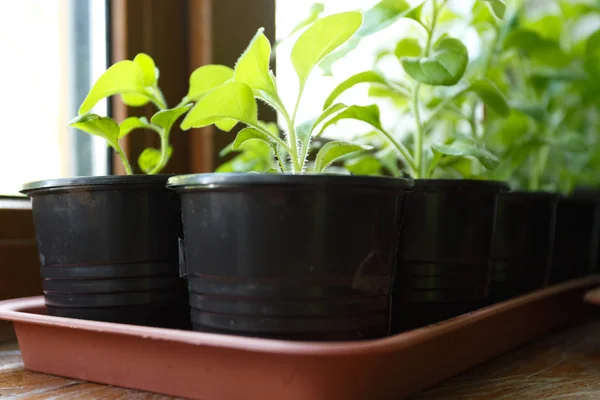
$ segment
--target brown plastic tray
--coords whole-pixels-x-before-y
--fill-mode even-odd
[[[574,323],[586,316],[593,308],[582,301],[587,290],[600,285],[600,277],[595,276],[558,285],[434,325],[387,338],[361,342],[307,343],[249,338],[61,318],[44,315],[43,297],[27,298],[0,302],[0,319],[13,320],[26,369],[84,380],[178,396],[205,400],[238,399],[308,399],[313,400],[398,399],[426,388],[548,332]]]

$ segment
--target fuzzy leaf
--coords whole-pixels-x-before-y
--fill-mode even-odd
[[[140,107],[145,105],[149,103],[151,99],[147,96],[142,94],[132,93],[123,93],[122,95],[121,93],[121,98],[124,104],[131,107]]]
[[[157,149],[153,148],[145,148],[138,158],[138,165],[144,173],[148,173],[152,171],[156,167],[160,161],[161,155],[161,151]],[[167,149],[167,161],[171,157],[173,150],[170,145]]]
[[[297,40],[292,49],[291,56],[292,63],[298,76],[301,88],[303,86],[313,68],[328,55],[348,40],[361,26],[362,16],[360,12],[352,11],[328,16],[316,21],[303,32]]]
[[[224,119],[229,118],[249,125],[258,124],[257,115],[257,107],[252,90],[249,86],[239,82],[229,82],[209,92],[198,101],[188,113],[180,126],[184,131],[193,128],[198,128],[211,125]]]
[[[79,116],[69,122],[69,126],[79,129],[89,134],[104,138],[113,148],[118,140],[120,132],[119,125],[112,118],[99,116],[95,114],[84,114],[86,115]]]
[[[479,161],[486,169],[491,170],[495,169],[499,163],[499,159],[494,155],[488,151],[472,144],[460,143],[454,143],[450,145],[436,144],[432,145],[433,149],[443,154],[461,157],[473,157],[479,160]]]
[[[143,94],[145,92],[143,72],[140,67],[135,61],[125,60],[116,63],[106,70],[95,83],[80,107],[78,113],[80,115],[86,114],[101,100],[105,98],[116,94],[131,93]]]
[[[255,35],[246,49],[238,60],[234,69],[234,77],[235,81],[245,83],[254,90],[267,92],[272,95],[276,95],[276,89],[275,82],[270,73],[269,65],[271,54],[271,46],[269,41],[264,34],[264,28],[260,28]]]
[[[232,145],[232,150],[239,150],[242,144],[249,140],[260,140],[270,145],[273,143],[272,138],[260,131],[253,128],[244,128],[238,133]]]
[[[339,103],[331,106],[322,112],[320,116],[309,120],[304,122],[297,127],[296,128],[296,132],[299,140],[304,144],[306,144],[306,142],[310,137],[317,126],[328,118],[333,114],[347,107],[345,104]]]
[[[154,60],[148,55],[144,53],[140,53],[136,55],[133,61],[138,64],[141,70],[143,79],[143,84],[146,86],[153,86],[157,84],[158,76],[157,69]]]
[[[229,118],[225,118],[223,119],[215,122],[215,126],[222,131],[227,132],[231,131],[237,124],[238,121],[235,119]]]
[[[446,37],[437,42],[433,49],[433,53],[429,57],[403,58],[401,61],[406,73],[414,79],[419,82],[431,85],[451,86],[457,83],[463,77],[468,61],[468,53],[464,44],[456,39]]]
[[[170,132],[171,129],[176,120],[188,111],[193,106],[189,105],[184,106],[160,111],[153,115],[151,119],[151,123],[159,126],[163,128],[165,132]]]
[[[420,57],[422,53],[422,49],[420,44],[418,40],[414,38],[406,38],[399,41],[396,46],[394,53],[399,60],[404,57]]]
[[[149,123],[145,117],[137,117],[133,116],[127,118],[120,123],[119,126],[120,131],[119,135],[119,139],[125,136],[135,129],[143,128],[147,127]]]
[[[331,106],[333,103],[342,93],[356,85],[362,83],[373,83],[386,84],[385,79],[378,73],[374,71],[370,70],[356,74],[347,79],[339,84],[331,93],[326,100],[323,106],[324,110]]]
[[[189,81],[189,90],[185,100],[192,102],[196,102],[205,94],[209,91],[221,85],[227,81],[233,78],[234,70],[228,67],[221,65],[206,65],[196,69],[191,75]]]
[[[472,89],[487,106],[503,117],[508,117],[510,110],[507,99],[497,86],[491,81],[487,79],[481,79],[472,83]]]
[[[315,163],[315,172],[321,172],[328,166],[336,160],[346,155],[357,152],[367,150],[368,147],[337,141],[333,141],[325,144],[318,152]]]
[[[381,125],[379,109],[377,105],[361,106],[354,105],[348,107],[326,122],[321,129],[317,136],[320,136],[325,130],[329,126],[343,119],[350,119],[359,120],[365,122],[379,130],[383,129]]]
[[[332,65],[337,61],[356,48],[363,38],[380,31],[384,29],[399,19],[406,16],[412,11],[420,7],[421,5],[413,7],[405,0],[382,0],[371,8],[367,10],[363,13],[363,22],[361,26],[358,30],[348,42],[326,58],[323,61],[320,65],[326,75],[331,75]]]

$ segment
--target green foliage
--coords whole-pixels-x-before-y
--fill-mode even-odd
[[[169,143],[171,129],[177,120],[189,111],[193,102],[198,102],[213,89],[233,79],[233,72],[231,68],[219,65],[207,65],[199,68],[191,74],[189,91],[177,106],[169,109],[158,85],[159,71],[153,59],[148,54],[140,53],[134,59],[117,62],[105,71],[95,83],[79,109],[79,117],[72,121],[70,125],[83,131],[104,138],[120,157],[128,174],[133,174],[129,161],[119,144],[119,139],[138,129],[150,129],[159,135],[161,144],[160,149],[149,148],[144,150],[138,159],[138,165],[144,173],[155,174],[163,170],[172,154],[173,150]],[[144,117],[128,117],[119,124],[110,118],[89,113],[100,100],[113,95],[120,95],[124,103],[130,106],[143,106],[150,102],[158,109],[149,121]],[[218,122],[225,125],[231,122],[228,118]]]
[[[214,124],[222,130],[230,130],[239,122],[246,126],[238,134],[224,155],[232,151],[239,151],[237,155],[220,167],[219,171],[234,171],[244,167],[250,170],[274,171],[300,173],[308,171],[323,172],[328,165],[342,157],[363,150],[363,146],[337,142],[331,142],[322,147],[316,157],[315,168],[310,168],[307,160],[314,137],[332,120],[350,108],[343,104],[329,104],[320,115],[300,124],[296,124],[296,115],[306,83],[312,71],[322,60],[349,40],[361,25],[362,18],[361,13],[353,11],[327,16],[310,23],[298,37],[292,48],[291,60],[299,80],[299,90],[296,102],[291,112],[282,104],[273,73],[268,67],[271,56],[271,46],[262,29],[259,29],[239,59],[233,71],[233,77],[204,94],[187,114],[181,125],[182,129],[198,128]],[[282,115],[287,125],[285,135],[258,120],[256,99],[261,99]],[[260,161],[251,161],[251,155],[257,156]],[[263,152],[269,152],[270,157],[265,157]],[[314,11],[321,12],[320,7]],[[337,95],[330,96],[333,100]]]
[[[300,87],[303,87],[312,69],[328,55],[333,51],[346,42],[358,29],[361,25],[362,21],[362,15],[358,12],[348,12],[344,13],[331,15],[317,21],[310,26],[297,40],[292,49],[291,56],[291,60],[299,79]]]
[[[402,65],[409,76],[418,82],[430,85],[435,85],[452,86],[459,82],[464,74],[468,61],[468,53],[464,44],[455,38],[444,37],[433,48],[433,53],[425,57],[403,57],[401,60]]]

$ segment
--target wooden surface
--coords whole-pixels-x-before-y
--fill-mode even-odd
[[[584,324],[565,331],[546,336],[531,344],[476,368],[469,372],[447,381],[428,391],[412,397],[412,400],[444,399],[448,400],[459,399],[484,400],[491,399],[600,399],[600,319],[595,319]],[[84,398],[107,399],[172,399],[170,397],[100,385],[25,371],[16,343],[0,345],[0,397],[11,397],[34,399],[75,399]]]

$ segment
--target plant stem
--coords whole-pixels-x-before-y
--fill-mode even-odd
[[[267,136],[271,138],[280,145],[287,151],[289,152],[290,150],[287,143],[277,136],[274,135],[266,129],[259,125],[250,123],[244,121],[245,124],[259,131]]]
[[[115,150],[120,158],[123,164],[127,175],[133,175],[133,172],[130,164],[120,145],[117,143],[112,145],[112,146]]]
[[[424,177],[426,173],[425,168],[425,164],[423,154],[424,150],[423,146],[424,138],[423,139],[424,131],[419,108],[421,83],[420,82],[415,85],[413,93],[413,112],[415,117],[414,160],[416,165],[415,178],[420,178]],[[433,12],[431,26],[428,32],[427,40],[424,53],[424,57],[428,57],[430,53],[438,16],[438,0],[433,0]]]
[[[388,140],[392,143],[401,154],[403,156],[404,160],[410,168],[413,175],[417,175],[417,167],[407,148],[400,142],[394,139],[393,135],[385,130],[381,129],[380,132],[385,135]]]
[[[169,132],[165,131],[157,126],[158,129],[150,128],[155,130],[159,134],[161,141],[161,157],[158,163],[148,174],[151,175],[157,174],[159,172],[165,167],[168,161],[169,156],[168,152]]]
[[[297,113],[304,88],[304,83],[301,83],[299,89],[297,97],[293,111],[291,119],[289,118],[289,114],[284,114],[284,118],[286,119],[288,130],[288,135],[289,145],[291,150],[290,155],[291,161],[292,159],[293,171],[295,173],[301,173],[304,167],[304,159],[301,163],[299,160],[299,156],[297,138],[295,128],[295,122]]]
[[[439,104],[430,114],[428,119],[423,124],[423,129],[426,130],[430,127],[429,126],[441,111],[442,111],[452,104],[452,102],[471,90],[471,85],[469,85],[458,92],[451,97],[446,99]]]
[[[423,129],[421,120],[419,107],[420,93],[421,84],[417,83],[414,89],[413,98],[413,110],[415,118],[414,156],[416,170],[415,173],[415,178],[422,178],[424,175],[423,145]]]

